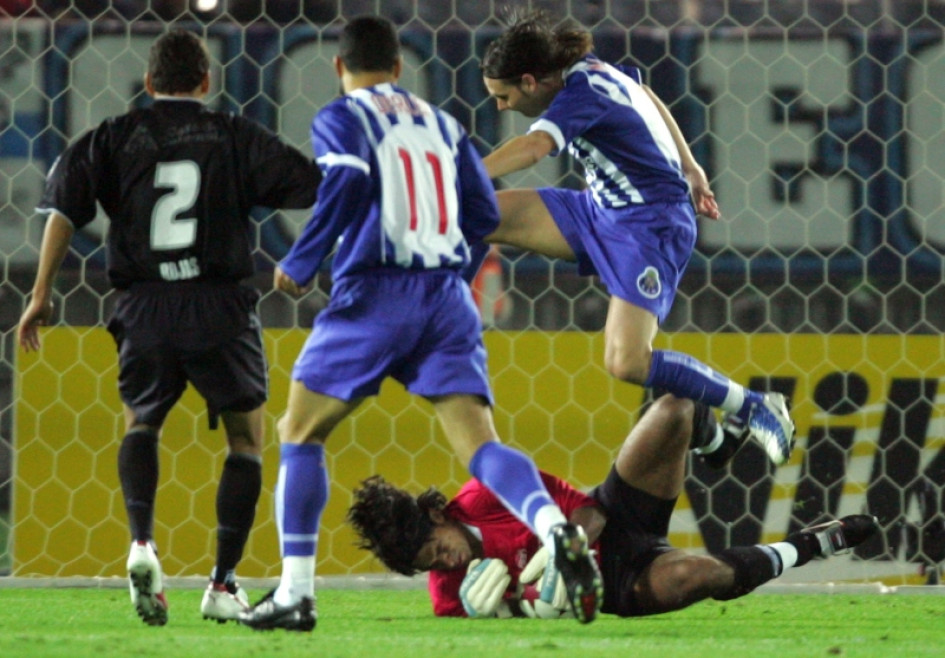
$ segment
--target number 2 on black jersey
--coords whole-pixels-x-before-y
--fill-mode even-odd
[[[200,188],[201,173],[198,165],[192,161],[187,160],[165,163],[158,163],[155,171],[154,188],[172,188],[162,195],[153,208],[151,218],[150,245],[152,250],[158,251],[182,249],[192,246],[196,240],[197,230],[197,218],[180,218],[183,214],[192,209],[197,199]]]

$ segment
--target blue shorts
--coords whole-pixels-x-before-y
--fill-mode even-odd
[[[467,285],[454,270],[413,271],[393,269],[348,277],[335,283],[328,306],[316,316],[312,332],[295,363],[292,376],[312,391],[347,401],[377,394],[384,379],[389,376],[403,384],[411,393],[425,397],[458,394],[478,395],[492,405],[493,399],[487,369],[480,317]]]
[[[603,210],[595,204],[589,192],[555,188],[540,188],[538,192],[560,230],[576,255],[580,274],[585,275],[598,275],[610,294],[653,313],[662,324],[670,310],[679,284],[695,245],[696,235],[696,220],[694,210],[688,201],[673,203],[655,203],[612,210]]]

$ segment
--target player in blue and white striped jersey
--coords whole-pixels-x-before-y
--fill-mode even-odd
[[[498,192],[501,224],[485,241],[511,245],[552,257],[576,261],[582,274],[599,276],[612,296],[605,327],[605,365],[614,377],[719,407],[748,427],[776,465],[788,461],[793,445],[794,427],[783,394],[752,392],[686,354],[652,348],[652,341],[669,311],[696,242],[696,213],[718,220],[719,209],[702,168],[695,161],[676,122],[660,99],[643,83],[639,70],[619,69],[593,56],[591,35],[587,31],[563,26],[553,28],[541,12],[516,17],[510,27],[488,47],[482,65],[485,86],[500,108],[537,118],[526,135],[512,138],[484,159],[488,173],[494,178],[529,167],[543,158],[568,150],[583,165],[588,189],[580,191],[553,188],[505,190]]]
[[[332,268],[334,282],[328,306],[317,316],[311,334],[294,365],[287,412],[279,424],[281,456],[275,503],[284,569],[279,587],[239,619],[253,628],[310,631],[315,627],[314,579],[320,518],[327,502],[329,486],[323,447],[333,429],[389,376],[432,403],[445,434],[462,463],[521,521],[533,529],[555,555],[580,621],[592,621],[603,599],[600,576],[581,527],[569,523],[547,491],[533,462],[525,455],[500,443],[495,427],[481,323],[468,286],[459,273],[470,261],[469,242],[479,241],[498,226],[498,211],[491,182],[463,127],[452,117],[396,85],[401,68],[397,35],[390,21],[366,15],[352,20],[341,32],[335,66],[346,94],[319,111],[312,125],[312,143],[324,176],[311,220],[275,272],[275,287],[291,294],[303,293],[330,251],[336,247]],[[485,576],[482,569],[470,571],[471,584]],[[415,553],[418,546],[404,544],[403,551]]]

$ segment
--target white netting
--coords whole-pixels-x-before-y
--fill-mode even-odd
[[[525,2],[577,20],[594,31],[596,50],[605,60],[638,64],[673,112],[710,175],[726,220],[701,226],[700,243],[660,343],[693,354],[742,382],[790,393],[798,424],[798,450],[788,465],[774,472],[754,446],[742,452],[729,472],[717,475],[695,462],[673,526],[673,539],[682,546],[717,546],[771,540],[822,517],[869,510],[881,518],[885,535],[829,574],[799,569],[798,578],[883,577],[893,582],[917,581],[917,564],[935,564],[944,558],[945,427],[941,410],[945,300],[942,265],[945,152],[944,2],[895,0],[608,0]],[[111,307],[101,245],[103,219],[77,237],[57,285],[58,318],[70,328],[50,331],[40,357],[25,357],[15,349],[15,325],[31,286],[43,222],[33,214],[47,169],[64,144],[103,119],[145,101],[142,80],[149,44],[170,23],[202,30],[215,61],[211,105],[255,117],[307,152],[308,121],[339,88],[331,67],[339,16],[379,12],[398,23],[407,55],[403,84],[457,115],[485,151],[528,126],[524,119],[499,114],[481,84],[477,58],[497,30],[501,2],[390,1],[191,1],[0,0],[0,252],[3,264],[0,317],[0,573],[98,576],[120,574],[127,540],[114,462],[120,436],[114,350],[101,326]],[[484,269],[481,300],[498,402],[497,419],[503,439],[534,454],[539,464],[587,487],[599,482],[636,414],[643,392],[608,379],[600,363],[607,296],[595,281],[578,277],[571,266],[504,249]],[[334,484],[322,534],[320,574],[378,570],[376,563],[353,550],[342,520],[353,484],[376,471],[416,490],[436,483],[450,494],[466,477],[435,429],[429,410],[394,387],[343,426],[329,444]],[[157,533],[170,575],[208,572],[213,546],[213,496],[225,442],[206,430],[205,411],[190,393],[165,427]],[[306,218],[304,213],[259,214],[258,287],[267,292],[261,306],[273,368],[265,494],[260,504],[260,523],[242,570],[248,575],[275,575],[278,563],[270,511],[275,462],[273,419],[284,403],[288,369],[329,286],[297,303],[269,290],[270,271]],[[503,185],[580,185],[570,162],[560,158],[503,181]]]

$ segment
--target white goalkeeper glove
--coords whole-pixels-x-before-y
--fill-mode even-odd
[[[463,607],[470,618],[484,618],[496,616],[502,606],[503,598],[511,579],[506,565],[501,559],[487,558],[483,560],[476,559],[471,561],[467,569],[467,573],[460,587],[460,596]]]
[[[547,547],[541,547],[526,565],[519,577],[520,584],[525,585],[537,582],[538,598],[532,599],[521,598],[520,607],[523,613],[531,618],[554,619],[565,617],[574,617],[569,603],[565,584],[559,572],[550,559]]]

